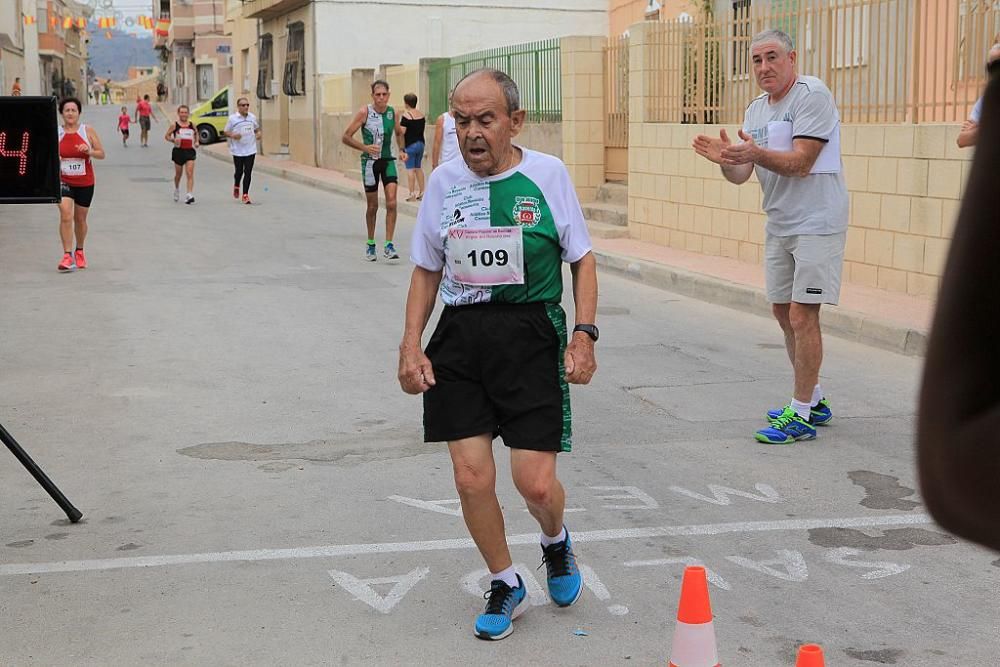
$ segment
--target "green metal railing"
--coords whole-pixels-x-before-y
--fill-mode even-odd
[[[500,47],[450,58],[447,64],[448,84],[442,98],[441,86],[432,86],[429,111],[447,109],[447,90],[451,90],[465,75],[477,69],[489,67],[504,71],[518,84],[521,108],[526,110],[528,122],[559,122],[562,118],[561,75],[561,59],[560,42],[558,38],[529,43]]]

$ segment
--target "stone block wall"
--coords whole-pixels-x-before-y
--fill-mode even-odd
[[[562,118],[562,158],[566,165],[581,201],[593,201],[599,186],[604,183],[605,169],[604,127],[605,120],[604,103],[604,47],[607,40],[603,37],[565,37],[560,40],[561,60]]]
[[[955,146],[958,127],[946,125],[859,125],[842,127],[842,148],[845,176],[852,201],[844,270],[844,281],[920,296],[933,297],[937,291],[972,154]],[[630,125],[629,176],[629,229],[631,237],[680,249],[755,263],[762,263],[765,216],[761,207],[761,191],[755,177],[740,187],[727,183],[717,166],[697,156],[690,147],[695,134],[718,133],[720,127],[634,122]],[[727,127],[731,137],[737,128]]]

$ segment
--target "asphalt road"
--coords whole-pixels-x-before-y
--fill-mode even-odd
[[[86,516],[72,526],[11,456],[0,456],[0,665],[661,664],[668,658],[682,567],[695,561],[709,567],[720,658],[725,665],[791,666],[799,643],[820,642],[831,666],[990,664],[1000,652],[999,556],[955,540],[932,523],[914,489],[914,403],[921,361],[830,338],[822,380],[837,416],[815,442],[769,448],[751,439],[766,409],[788,401],[791,377],[777,326],[766,319],[709,305],[605,275],[601,278],[599,370],[592,386],[573,388],[575,451],[559,459],[569,497],[567,518],[589,586],[577,606],[560,610],[545,601],[535,525],[511,485],[502,443],[500,490],[513,547],[535,603],[504,642],[478,642],[471,631],[487,581],[460,517],[445,446],[422,443],[420,401],[401,392],[394,378],[409,266],[365,262],[361,203],[258,174],[253,207],[232,201],[228,166],[203,156],[197,163],[196,205],[174,204],[163,124],[153,126],[152,149],[122,148],[113,135],[114,109],[85,112],[108,146],[109,158],[99,164],[86,271],[60,276],[56,207],[0,206],[0,418]],[[413,220],[402,218],[398,238],[405,258]]]

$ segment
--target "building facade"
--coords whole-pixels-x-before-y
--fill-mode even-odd
[[[610,0],[608,9],[609,17],[609,36],[616,37],[625,33],[632,24],[645,20],[675,20],[699,16],[699,5],[703,4],[703,0]]]
[[[351,0],[228,0],[227,28],[233,39],[235,86],[250,97],[264,128],[263,148],[266,153],[288,154],[297,161],[317,165],[325,142],[340,138],[320,137],[317,130],[322,110],[318,80],[324,75],[348,73],[357,68],[380,70],[395,64],[415,64],[425,58],[453,56],[482,49],[567,35],[606,35],[608,30],[607,0],[496,0],[488,4],[447,0],[430,4],[381,0],[361,3]]]
[[[25,75],[25,35],[27,31],[23,21],[24,12],[22,8],[25,2],[33,2],[33,0],[9,0],[5,3],[0,3],[0,95],[10,95],[15,78],[21,78],[22,93],[27,94]]]
[[[153,15],[168,22],[167,34],[154,36],[154,47],[162,51],[161,59],[165,68],[164,81],[168,90],[168,102],[174,105],[184,104],[193,105],[210,98],[217,90],[230,84],[232,80],[233,64],[230,38],[224,34],[225,12],[225,0],[153,0]]]

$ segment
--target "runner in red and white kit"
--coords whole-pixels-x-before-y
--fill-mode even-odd
[[[92,159],[104,159],[105,152],[95,129],[80,123],[81,102],[77,98],[67,97],[60,101],[59,110],[64,122],[58,132],[59,144],[61,193],[60,212],[60,234],[65,254],[57,267],[60,272],[70,272],[88,267],[84,251],[84,244],[88,231],[87,218],[94,193],[95,177]]]
[[[174,188],[173,201],[179,201],[180,192],[179,187],[182,171],[186,174],[187,189],[185,199],[185,204],[192,204],[196,201],[193,195],[194,181],[194,168],[197,155],[196,149],[199,145],[197,128],[189,121],[189,109],[187,105],[180,105],[178,109],[178,121],[169,127],[164,139],[173,144],[172,159],[175,165]]]

